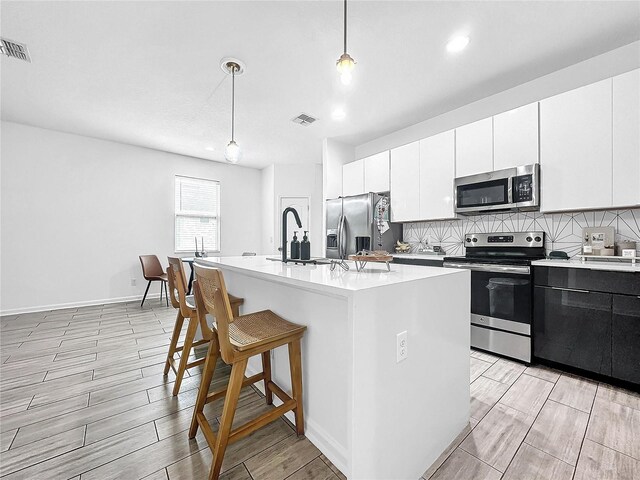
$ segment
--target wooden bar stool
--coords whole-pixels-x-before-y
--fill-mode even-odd
[[[195,265],[194,292],[198,315],[202,324],[207,312],[215,317],[215,324],[206,335],[211,338],[188,437],[194,438],[200,426],[213,455],[209,476],[210,480],[218,479],[227,445],[243,438],[289,411],[294,411],[297,435],[304,435],[304,426],[302,392],[301,339],[307,327],[285,320],[269,310],[234,317],[222,273],[219,269]],[[280,398],[283,404],[231,431],[231,428],[241,388],[264,380],[267,404],[272,404],[273,394]],[[288,344],[292,392],[291,397],[271,380],[270,350]],[[228,387],[208,394],[219,354],[224,362],[232,366]],[[203,413],[204,405],[221,397],[225,398],[218,434],[214,432]],[[244,375],[249,357],[259,354],[262,358],[263,372],[245,379]]]
[[[198,324],[198,317],[193,296],[186,296],[187,283],[181,259],[174,257],[168,257],[169,265],[167,272],[171,302],[178,311],[164,370],[164,375],[168,374],[171,367],[176,375],[172,395],[176,396],[179,392],[182,381],[186,370],[205,363],[205,358],[188,363],[192,347],[207,344],[211,340],[205,334],[205,330],[210,330],[205,321],[204,325],[201,329],[203,333],[203,340],[194,341]],[[231,306],[233,315],[239,316],[239,307],[245,299],[231,296]],[[183,345],[178,347],[178,343],[185,319],[189,320],[187,331]],[[177,366],[173,355],[177,352],[181,352],[180,360]]]

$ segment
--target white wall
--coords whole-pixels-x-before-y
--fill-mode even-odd
[[[98,303],[143,295],[146,283],[142,277],[138,254],[156,254],[166,266],[166,256],[174,253],[174,178],[176,174],[219,180],[221,184],[221,255],[230,255],[261,250],[260,228],[261,174],[259,170],[225,164],[2,121],[1,170],[1,269],[0,310],[4,313],[52,308],[56,306]],[[151,292],[158,294],[159,287],[157,283]],[[131,279],[136,279],[137,286],[131,287]]]
[[[284,165],[279,164],[270,166],[262,170],[263,203],[262,209],[263,219],[263,254],[278,254],[277,250],[280,245],[281,223],[280,197],[310,197],[310,218],[309,235],[312,256],[324,256],[323,237],[322,233],[323,215],[322,180],[322,166],[318,164],[306,164]]]
[[[355,160],[355,146],[342,143],[333,139],[325,138],[323,141],[323,162],[322,167],[323,179],[322,188],[323,192],[322,213],[322,252],[325,252],[326,242],[326,235],[323,234],[326,230],[325,200],[336,198],[342,195],[342,168],[344,164],[351,162]]]
[[[323,200],[336,198],[342,195],[342,166],[355,160],[355,150],[354,146],[342,143],[332,139],[326,138],[323,141]]]
[[[262,202],[261,206],[262,224],[262,249],[260,253],[265,254],[270,254],[275,253],[274,246],[275,240],[274,235],[276,231],[275,211],[276,207],[275,201],[275,166],[271,165],[261,170],[262,188]]]
[[[469,104],[457,109],[400,130],[358,146],[355,149],[355,159],[364,158],[373,154],[403,145],[506,111],[626,72],[640,67],[640,42],[635,42],[552,73],[497,94]],[[334,185],[337,181],[337,176],[329,181]]]

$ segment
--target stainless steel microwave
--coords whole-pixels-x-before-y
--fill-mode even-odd
[[[461,214],[468,214],[484,212],[517,210],[524,211],[539,210],[539,164],[534,164],[457,178],[455,178],[455,212]]]

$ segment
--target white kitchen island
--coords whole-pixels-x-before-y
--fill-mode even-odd
[[[284,318],[308,326],[302,345],[305,434],[349,479],[418,479],[463,429],[469,420],[470,278],[467,270],[393,264],[389,273],[383,265],[368,264],[364,271],[336,269],[331,273],[329,265],[296,265],[277,262],[258,257],[208,257],[197,262],[222,269],[229,292],[246,299],[240,313],[270,309]],[[286,390],[290,385],[287,349],[276,349],[272,364],[274,380]],[[407,331],[407,359],[397,362],[397,334]],[[250,360],[247,376],[262,370],[257,357]]]

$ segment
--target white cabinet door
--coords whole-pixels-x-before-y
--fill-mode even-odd
[[[453,197],[454,195],[455,159],[455,134],[453,129],[420,141],[420,220],[455,218]]]
[[[391,205],[391,220],[395,222],[418,220],[420,217],[420,181],[419,170],[420,164],[419,160],[420,152],[419,142],[415,142],[410,144],[391,150],[391,183],[390,187]]]
[[[493,170],[499,170],[524,165],[534,164],[539,162],[538,102],[508,111],[493,117],[494,152],[493,161]]]
[[[458,177],[493,171],[493,118],[488,118],[463,126],[456,129],[456,176]]]
[[[619,207],[640,205],[640,68],[613,78],[613,207]]]
[[[369,157],[364,159],[364,186],[365,192],[387,192],[390,188],[390,173],[389,150]]]
[[[343,165],[343,174],[342,195],[345,196],[356,195],[365,193],[364,182],[364,161],[363,159]]]
[[[540,101],[540,157],[541,179],[541,211],[554,211],[607,208],[612,206],[612,79],[608,79]]]

